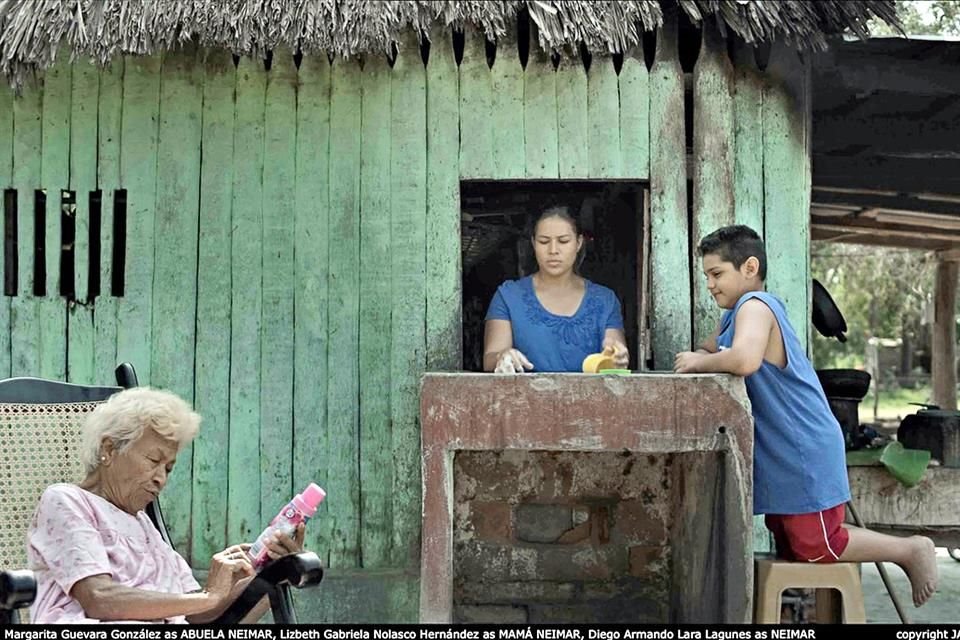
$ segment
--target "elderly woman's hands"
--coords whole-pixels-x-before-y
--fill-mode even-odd
[[[267,552],[272,561],[286,555],[303,551],[303,545],[305,530],[305,525],[302,523],[297,526],[293,538],[283,531],[275,531],[271,537],[267,540],[266,545]]]
[[[234,587],[241,581],[255,573],[247,553],[250,545],[245,543],[229,547],[215,554],[212,558],[205,589],[216,602],[219,607],[232,601]]]

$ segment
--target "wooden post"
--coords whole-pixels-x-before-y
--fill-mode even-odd
[[[942,255],[937,266],[935,281],[935,295],[934,308],[935,316],[932,341],[932,374],[933,402],[944,409],[954,410],[957,408],[955,343],[956,339],[955,311],[958,276],[958,264],[955,260],[945,259]]]
[[[656,58],[649,77],[650,95],[650,137],[651,291],[651,336],[653,352],[653,368],[657,370],[671,370],[675,353],[691,348],[692,342],[691,284],[690,275],[691,265],[688,220],[684,107],[684,76],[679,60],[676,8],[665,13],[663,28],[658,32]]]

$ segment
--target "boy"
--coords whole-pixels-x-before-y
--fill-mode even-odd
[[[765,523],[774,535],[778,553],[790,560],[816,562],[865,562],[892,561],[901,567],[910,579],[915,607],[923,605],[935,592],[938,576],[934,543],[927,537],[899,538],[844,524],[844,505],[850,498],[842,431],[831,411],[813,368],[787,318],[785,307],[777,297],[765,291],[766,259],[764,245],[757,233],[748,227],[740,225],[721,228],[701,239],[698,249],[710,293],[725,312],[715,333],[696,351],[676,354],[674,370],[678,373],[730,373],[744,377],[755,423],[754,471],[754,514],[765,514]]]

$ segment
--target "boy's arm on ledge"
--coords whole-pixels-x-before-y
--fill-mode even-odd
[[[674,368],[677,373],[729,373],[746,377],[758,370],[762,364],[775,318],[767,305],[758,300],[749,300],[738,309],[735,321],[735,332],[732,347],[715,353],[689,352],[677,354]]]
[[[697,350],[697,353],[704,353],[706,354],[718,352],[717,341],[720,331],[720,325],[718,324],[712,334],[701,343]]]

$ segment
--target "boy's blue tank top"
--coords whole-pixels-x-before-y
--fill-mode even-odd
[[[572,316],[559,316],[545,309],[536,296],[531,275],[520,279],[507,281],[500,285],[489,306],[486,320],[498,319],[511,321],[513,346],[524,354],[534,366],[533,373],[554,372],[581,372],[583,359],[589,354],[601,351],[605,332],[607,328],[623,329],[621,306],[614,292],[609,288],[586,280],[584,296],[578,309]]]
[[[755,423],[754,456],[754,514],[797,514],[821,511],[849,501],[850,495],[842,430],[831,410],[813,367],[788,320],[785,307],[780,299],[768,292],[749,292],[741,297],[734,308],[723,313],[717,344],[720,350],[730,348],[734,337],[736,313],[745,302],[755,298],[766,304],[774,313],[784,342],[787,364],[783,369],[765,360],[758,371],[744,379]]]

